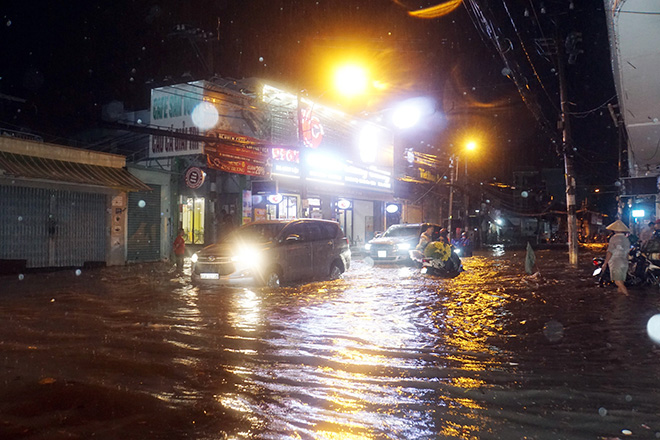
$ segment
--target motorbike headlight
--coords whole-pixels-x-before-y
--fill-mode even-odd
[[[457,255],[460,255],[461,253],[461,249],[457,248],[455,248],[454,251]]]
[[[370,243],[366,243],[364,246],[364,247],[366,251],[370,251],[372,246]]]
[[[406,251],[410,249],[411,245],[408,243],[401,243],[397,245],[397,249],[399,250]]]
[[[198,261],[198,257],[197,253],[194,253],[191,257],[191,261],[192,263],[196,263]]]

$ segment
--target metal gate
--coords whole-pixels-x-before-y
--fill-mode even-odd
[[[87,262],[105,262],[106,252],[106,196],[102,194],[86,193],[0,185],[0,259],[25,260],[27,268],[80,266]]]
[[[161,213],[160,205],[161,201],[161,185],[149,184],[153,191],[130,192],[128,196],[127,251],[127,260],[133,262],[156,261],[160,261],[160,235]]]

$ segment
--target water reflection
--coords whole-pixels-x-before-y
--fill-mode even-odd
[[[0,305],[0,330],[3,336],[3,420],[0,437],[10,438],[26,425],[46,437],[88,438],[102,424],[122,438],[289,439],[569,438],[574,439],[615,438],[629,431],[634,438],[652,438],[660,429],[657,405],[660,348],[648,336],[660,303],[657,293],[641,292],[628,298],[594,286],[586,264],[583,276],[564,266],[561,254],[537,251],[542,278],[531,279],[524,274],[524,252],[508,252],[499,257],[477,256],[464,260],[466,272],[451,280],[420,276],[415,268],[372,266],[357,259],[343,280],[312,283],[275,290],[191,287],[184,278],[156,277],[123,268],[101,283],[90,280],[90,270],[75,278],[72,274],[46,294],[30,292],[31,279],[12,281],[22,290],[3,295]],[[40,422],[49,417],[50,431]]]

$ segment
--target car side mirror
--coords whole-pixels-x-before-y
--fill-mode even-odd
[[[383,233],[381,232],[377,232],[374,234],[374,238],[378,238],[382,236]]]

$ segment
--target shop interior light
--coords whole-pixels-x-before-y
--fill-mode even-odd
[[[645,211],[642,209],[637,209],[632,211],[632,216],[635,218],[641,218],[645,217]]]

